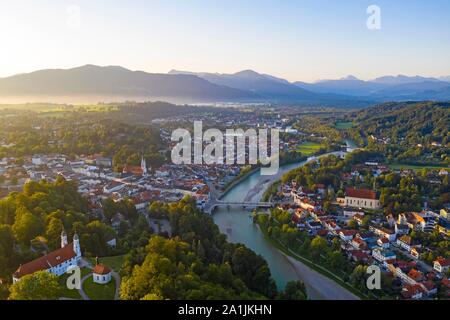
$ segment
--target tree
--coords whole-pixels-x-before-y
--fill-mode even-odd
[[[16,220],[12,228],[16,238],[20,243],[24,244],[28,244],[34,238],[40,234],[43,229],[43,224],[40,218],[37,217],[31,213],[24,207],[19,207],[16,212]]]
[[[327,244],[326,240],[319,236],[316,236],[311,242],[311,251],[313,259],[317,260],[315,261],[319,260],[321,254],[325,254],[328,248],[327,249]]]
[[[267,263],[263,258],[244,246],[240,245],[235,249],[231,260],[233,272],[244,281],[248,288],[272,298],[276,292],[275,284],[271,276]]]
[[[10,287],[10,293],[8,300],[54,300],[58,298],[60,294],[60,289],[57,276],[50,273],[46,271],[41,271],[28,275],[24,276],[19,281],[15,283]]]
[[[59,247],[60,245],[61,233],[63,229],[63,225],[60,219],[53,217],[50,221],[47,227],[46,232],[46,236],[49,248],[55,249]]]
[[[355,219],[350,219],[347,224],[349,228],[353,229],[357,229],[358,228],[358,224]]]
[[[367,289],[366,285],[367,273],[367,266],[359,265],[357,266],[356,266],[352,273],[350,277],[350,281],[355,287],[360,289],[365,290]]]
[[[307,295],[306,288],[303,282],[299,281],[289,281],[286,285],[285,289],[279,294],[278,298],[281,300],[305,300],[307,299]]]
[[[9,276],[8,271],[9,267],[13,265],[14,260],[13,258],[15,254],[14,250],[14,243],[15,239],[11,227],[8,225],[0,225],[0,277]]]

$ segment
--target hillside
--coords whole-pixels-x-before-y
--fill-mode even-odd
[[[348,131],[353,138],[360,141],[364,140],[366,144],[376,149],[384,151],[393,158],[412,162],[417,161],[421,162],[450,163],[450,131],[450,102],[426,102],[416,103],[410,102],[408,103],[386,103],[360,111],[354,115],[353,121],[356,125]]]
[[[61,69],[43,70],[0,79],[0,97],[28,97],[51,96],[104,96],[136,98],[140,97],[149,99],[162,98],[182,99],[199,101],[220,100],[228,101],[254,99],[258,97],[253,93],[214,84],[193,75],[181,75],[153,74],[140,71],[131,71],[125,68],[112,66],[102,67],[90,65],[80,67],[66,70]]]

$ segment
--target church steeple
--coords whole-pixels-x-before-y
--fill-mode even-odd
[[[63,248],[68,245],[67,233],[65,231],[63,227],[61,234],[61,248]]]
[[[73,239],[73,250],[75,253],[77,257],[81,257],[81,253],[79,237],[75,232]]]
[[[143,157],[145,156],[142,156],[141,163],[141,167],[143,174],[143,176],[147,176],[148,174],[148,172],[145,158]]]

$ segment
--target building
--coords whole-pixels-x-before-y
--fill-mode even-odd
[[[387,238],[383,237],[382,237],[377,240],[377,244],[380,248],[384,249],[388,249],[390,246],[390,242]]]
[[[410,252],[411,255],[416,259],[420,259],[421,253],[422,255],[423,249],[420,247],[413,247]]]
[[[409,252],[411,249],[412,244],[412,240],[410,236],[406,235],[404,235],[397,239],[396,244],[400,247]]]
[[[142,157],[140,166],[136,166],[126,165],[123,169],[122,173],[125,174],[132,174],[138,176],[142,176],[146,177],[148,174],[148,169],[146,163],[146,161],[144,157]]]
[[[444,273],[448,271],[450,267],[450,258],[446,259],[438,259],[435,261],[434,262],[434,269],[440,273]]]
[[[20,280],[24,276],[40,271],[47,271],[58,276],[65,274],[70,267],[77,266],[82,257],[78,235],[76,233],[73,238],[73,242],[69,244],[67,240],[67,235],[64,230],[61,235],[61,248],[49,253],[46,255],[20,266],[13,274],[13,281],[14,283]]]
[[[381,227],[371,226],[370,225],[369,230],[373,232],[381,237],[383,237],[387,238],[391,242],[396,240],[396,234],[394,231]]]
[[[93,272],[93,282],[95,283],[102,284],[106,284],[110,282],[112,277],[112,271],[106,266],[102,264],[98,264],[94,267]]]
[[[396,259],[396,256],[394,252],[377,248],[372,251],[372,256],[378,261],[383,262]]]
[[[380,202],[375,191],[368,189],[361,189],[347,188],[345,195],[345,205],[349,207],[359,208],[372,209],[377,209],[381,207]]]
[[[344,241],[351,241],[357,232],[356,230],[340,230],[339,233],[339,237]]]
[[[445,220],[450,221],[450,208],[444,208],[440,210],[440,217]]]

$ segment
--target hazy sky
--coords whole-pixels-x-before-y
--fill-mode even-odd
[[[105,1],[67,0],[0,0],[0,77],[46,68],[67,68],[86,64],[119,65],[135,70],[166,73],[171,69],[230,73],[249,68],[293,80],[311,81],[328,78],[338,78],[351,74],[363,79],[389,74],[440,76],[450,76],[450,0],[265,0],[109,0]],[[370,30],[366,27],[367,7],[373,3],[381,8],[381,30]],[[78,7],[81,19],[77,19]]]

